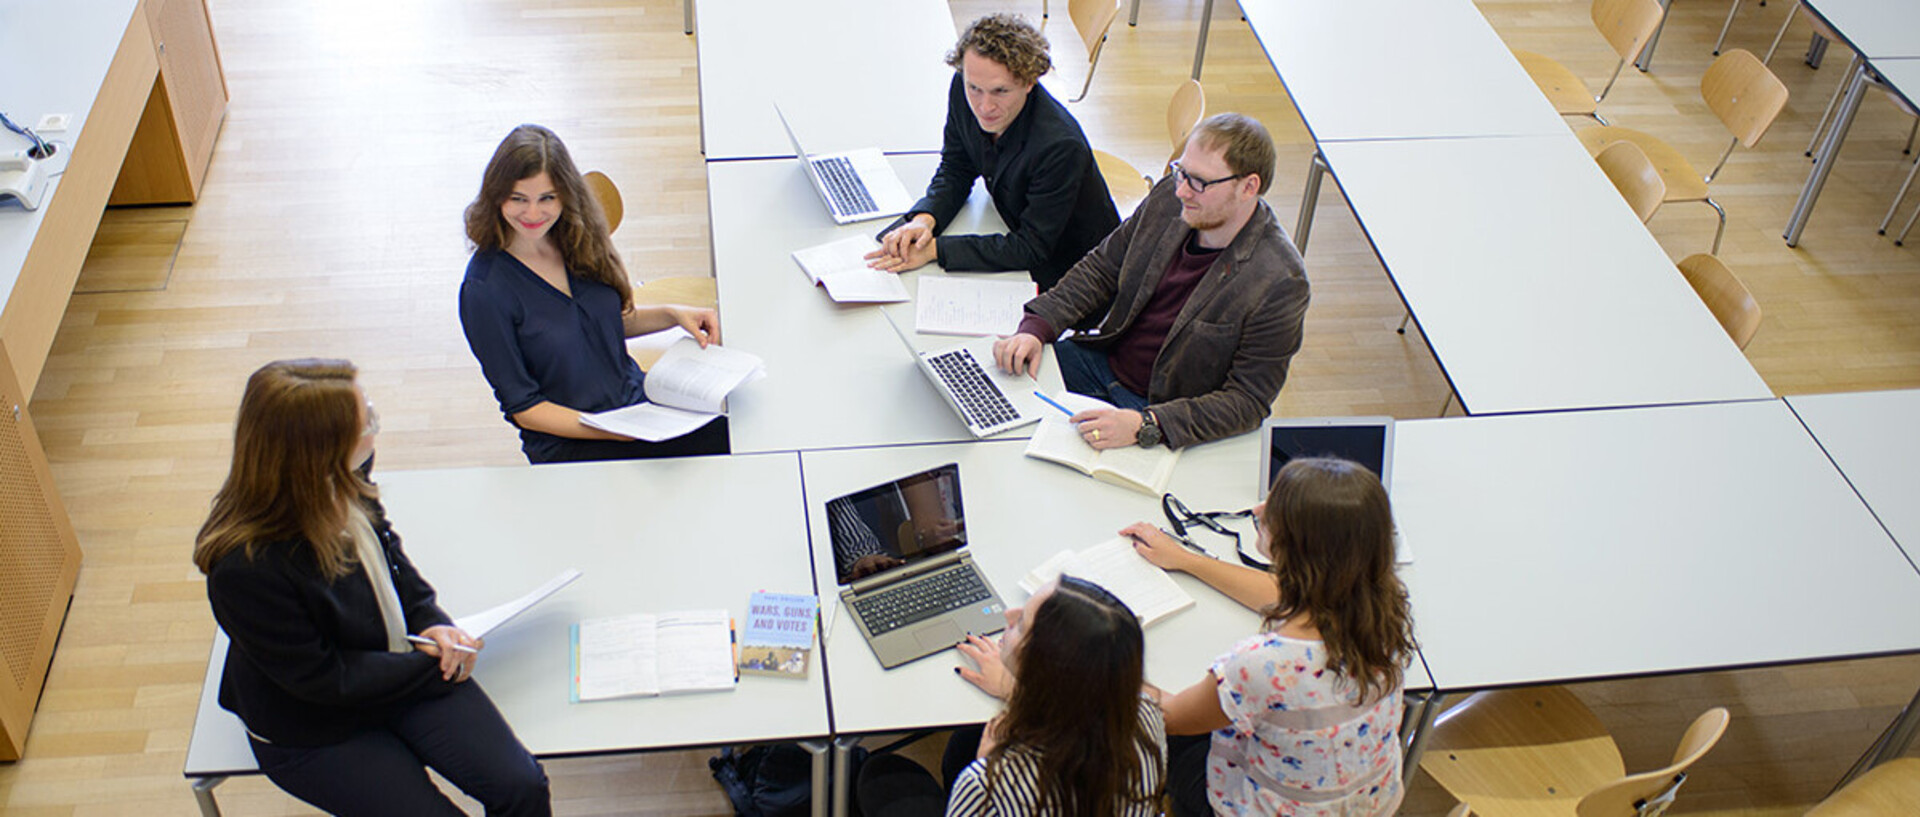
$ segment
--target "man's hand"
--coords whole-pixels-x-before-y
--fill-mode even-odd
[[[1125,409],[1094,409],[1075,414],[1071,419],[1086,443],[1097,450],[1128,446],[1136,443],[1137,433],[1144,423],[1142,412]]]
[[[993,351],[996,365],[1004,371],[1018,374],[1023,372],[1031,378],[1037,378],[1044,344],[1033,334],[1019,333],[1012,336],[1000,339],[994,344]]]
[[[883,236],[880,248],[864,256],[872,269],[897,273],[913,270],[932,262],[937,259],[937,248],[932,229],[933,217],[922,212]]]

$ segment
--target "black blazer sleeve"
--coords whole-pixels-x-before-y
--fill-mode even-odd
[[[975,126],[970,110],[966,104],[960,78],[957,73],[950,88],[949,110],[943,132],[943,144],[940,163],[928,186],[926,194],[909,208],[908,215],[925,212],[935,219],[934,235],[942,233],[970,196],[974,181],[981,176],[981,170],[967,150],[965,128]]]
[[[944,268],[955,271],[996,270],[1033,270],[1042,268],[1053,254],[1054,249],[1078,208],[1082,183],[1094,163],[1090,149],[1083,143],[1065,139],[1028,147],[1034,153],[1019,164],[1025,173],[1024,188],[1025,205],[1006,233],[941,236],[938,240],[939,261]],[[1015,185],[1021,180],[1008,180]]]

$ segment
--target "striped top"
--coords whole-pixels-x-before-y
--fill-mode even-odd
[[[954,781],[946,813],[950,817],[1024,817],[1038,814],[1035,805],[1038,795],[1036,755],[1010,749],[1003,757],[994,786],[990,791],[987,786],[986,759],[977,759],[960,773]],[[1162,714],[1158,706],[1143,696],[1140,701],[1139,712],[1142,725],[1158,746],[1161,761],[1156,763],[1141,751],[1139,761],[1146,770],[1144,777],[1146,791],[1135,793],[1144,799],[1119,812],[1120,817],[1154,817],[1160,813],[1158,798],[1147,799],[1159,791],[1164,774],[1165,732]]]

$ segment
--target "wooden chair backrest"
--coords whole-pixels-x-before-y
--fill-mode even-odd
[[[1661,204],[1666,194],[1666,186],[1653,163],[1641,148],[1629,141],[1622,140],[1606,147],[1594,159],[1638,217],[1644,222],[1648,221]]]
[[[1751,148],[1760,140],[1785,106],[1789,93],[1787,87],[1752,53],[1743,49],[1732,49],[1725,52],[1707,68],[1701,82],[1702,98],[1739,143]]]
[[[1807,812],[1806,817],[1877,817],[1881,815],[1920,814],[1920,758],[1901,757],[1875,767]]]
[[[608,225],[609,234],[618,229],[623,218],[623,202],[617,187],[607,175],[596,170],[584,174],[584,180],[591,193],[600,206]]]
[[[1069,15],[1085,46],[1090,64],[1095,59],[1100,47],[1120,9],[1118,0],[1069,0]]]
[[[1659,26],[1666,9],[1658,0],[1594,0],[1591,9],[1592,23],[1622,60],[1631,60],[1637,57]]]
[[[1198,80],[1188,79],[1175,93],[1170,101],[1167,113],[1167,125],[1170,142],[1176,157],[1184,148],[1185,143],[1193,128],[1204,118],[1206,103],[1204,89]]]
[[[1681,774],[1715,745],[1724,733],[1730,720],[1729,712],[1725,708],[1716,707],[1703,712],[1689,727],[1682,737],[1671,765],[1663,769],[1627,776],[1618,781],[1601,787],[1583,797],[1577,809],[1579,817],[1605,817],[1642,813],[1641,804],[1653,799],[1675,785],[1674,778]],[[1664,810],[1664,806],[1656,805],[1643,813],[1656,814]]]
[[[1747,288],[1721,260],[1711,254],[1696,254],[1680,260],[1677,265],[1685,278],[1736,344],[1744,350],[1758,330],[1763,311]]]

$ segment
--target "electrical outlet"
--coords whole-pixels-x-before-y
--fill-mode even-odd
[[[71,114],[59,113],[61,114],[47,114],[42,117],[35,128],[35,132],[46,132],[65,131],[68,127],[71,120]]]

